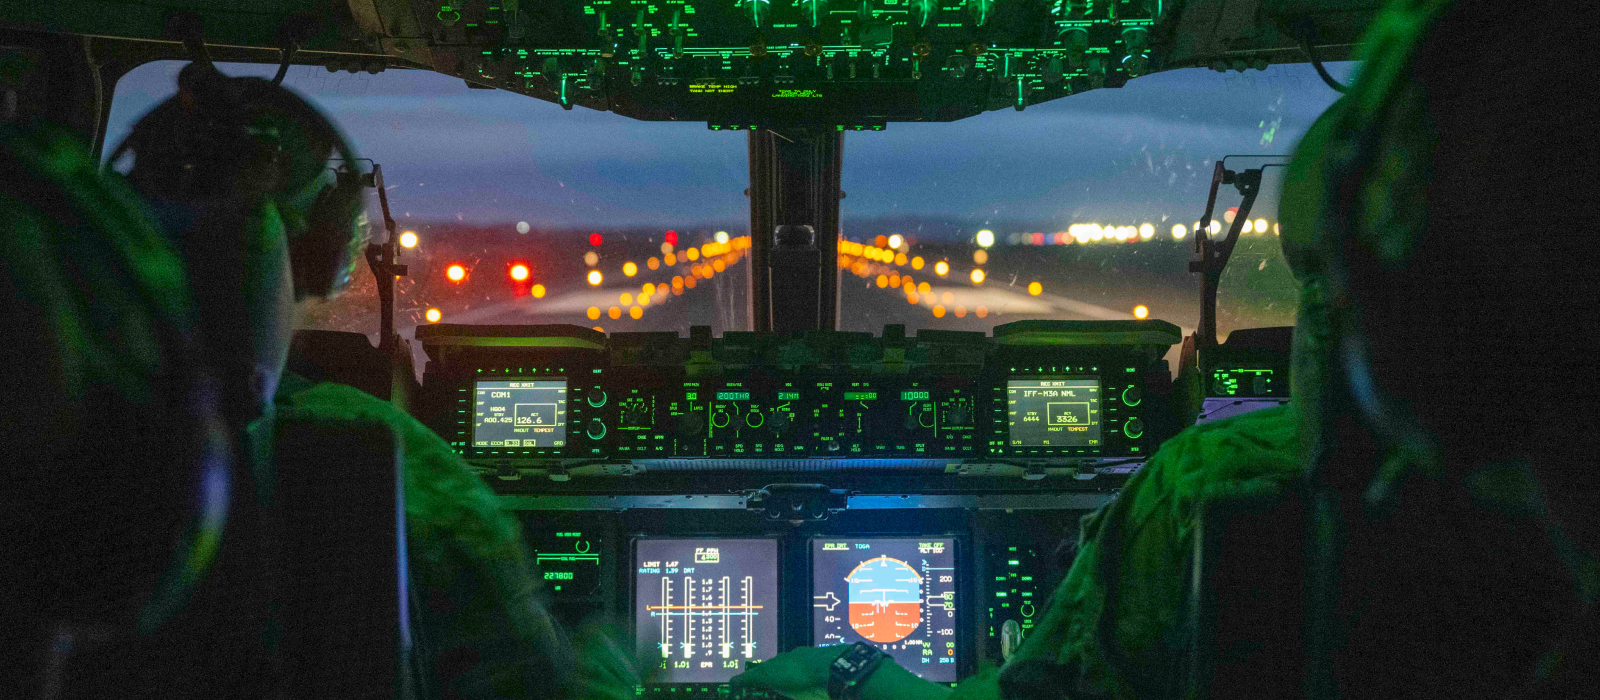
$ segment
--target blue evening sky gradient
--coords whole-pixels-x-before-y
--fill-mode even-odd
[[[1310,123],[1338,96],[1304,63],[1239,74],[1188,68],[1135,79],[1126,88],[1097,90],[1030,107],[1020,113],[1007,109],[952,123],[891,123],[885,131],[846,134],[843,215],[846,220],[912,216],[978,222],[1033,222],[1042,227],[1081,222],[1192,221],[1203,207],[1213,160],[1225,154],[1288,153]],[[378,75],[329,73],[321,67],[295,66],[284,83],[314,101],[343,128],[362,155],[383,163],[396,218],[494,223],[527,221],[537,227],[739,225],[747,220],[746,133],[709,131],[703,123],[642,122],[580,107],[567,111],[553,104],[507,92],[469,89],[458,79],[426,71],[390,70]],[[180,61],[150,63],[129,73],[117,85],[108,128],[108,151],[120,142],[136,119],[173,92]],[[271,76],[275,66],[232,64],[222,66],[227,74]],[[1258,211],[1275,214],[1276,193],[1269,186]],[[1347,81],[1355,63],[1329,64],[1333,75]]]

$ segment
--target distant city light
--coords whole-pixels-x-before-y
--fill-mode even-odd
[[[1230,207],[1223,213],[1223,219],[1226,223],[1231,225],[1237,216],[1237,207]]]
[[[1155,230],[1153,225],[1149,223],[1143,223],[1138,227],[1139,238],[1146,240],[1150,239],[1153,237]]]
[[[631,305],[633,302],[633,294],[629,292],[622,292],[619,298],[620,305]]]
[[[509,274],[512,279],[516,281],[523,281],[528,279],[530,272],[527,266],[521,263],[512,265],[509,270]]]
[[[976,235],[976,241],[979,246],[987,248],[993,245],[995,241],[994,233],[990,230],[979,230]]]
[[[974,262],[981,265],[988,263],[988,254],[986,250],[981,249],[974,251],[973,258]]]
[[[661,263],[659,259],[655,257],[652,257],[647,260],[647,267],[651,270],[655,270],[659,269]]]
[[[437,323],[441,320],[442,314],[440,310],[436,308],[429,308],[425,314],[426,320],[431,323]]]
[[[446,275],[449,280],[459,282],[465,279],[466,275],[466,270],[462,265],[456,264],[452,264],[446,268]]]
[[[876,286],[880,288],[886,288],[888,285],[888,277],[882,274],[878,274],[875,280]]]
[[[879,235],[874,238],[874,245],[881,248],[887,245],[889,239],[883,235]]]
[[[1035,281],[1028,284],[1027,290],[1030,295],[1037,296],[1042,293],[1042,283]]]
[[[923,258],[919,256],[911,258],[910,265],[915,270],[921,270],[925,266],[925,262]]]
[[[949,272],[949,266],[947,262],[941,260],[936,263],[934,269],[937,275],[944,276]]]
[[[637,265],[630,261],[623,264],[622,270],[625,276],[632,277],[636,275],[638,271]]]
[[[907,256],[903,253],[897,253],[894,258],[894,263],[897,265],[906,265],[908,261]]]
[[[518,221],[515,227],[518,234],[526,234],[531,230],[530,224],[526,221]]]
[[[931,293],[931,285],[927,282],[922,282],[917,285],[917,290],[921,293],[925,295]]]
[[[603,280],[602,273],[598,270],[591,270],[587,276],[587,282],[593,286],[597,286],[601,284]]]
[[[1174,240],[1181,240],[1185,238],[1189,230],[1182,224],[1174,224],[1171,230],[1171,234]]]
[[[583,257],[584,261],[587,266],[592,267],[598,264],[599,257],[597,253],[593,251],[587,251]]]
[[[629,309],[629,317],[636,320],[641,318],[643,314],[643,309],[638,306],[634,306]]]
[[[603,236],[599,233],[591,233],[588,238],[590,245],[597,247],[603,244]]]
[[[544,285],[540,284],[534,284],[530,291],[535,298],[543,298],[546,294],[546,289]]]
[[[692,262],[697,260],[700,257],[699,249],[691,247],[686,250],[685,254],[688,260]]]
[[[664,255],[670,255],[675,250],[675,244],[667,242],[663,242],[659,247],[660,252]]]
[[[970,274],[971,281],[975,284],[980,284],[984,282],[985,278],[985,272],[980,268],[974,268]]]
[[[725,231],[717,231],[714,236],[715,242],[719,244],[726,244],[729,240],[729,234]]]
[[[641,294],[647,296],[655,294],[657,287],[654,283],[646,283],[641,286]]]
[[[675,266],[679,260],[673,252],[669,252],[664,255],[663,260],[664,264],[671,266]]]
[[[586,314],[589,319],[594,320],[598,319],[601,315],[601,311],[598,307],[592,306],[587,309]]]
[[[915,292],[914,291],[906,293],[908,303],[914,305],[920,303],[920,296]]]
[[[892,249],[899,249],[904,240],[902,236],[898,234],[893,234],[888,237],[888,247]]]
[[[674,246],[678,245],[678,235],[676,231],[672,230],[667,230],[664,235],[664,240],[666,244]]]
[[[1133,311],[1134,318],[1142,320],[1147,318],[1149,314],[1149,309],[1144,305],[1137,305]]]
[[[418,244],[418,237],[416,233],[412,231],[404,231],[399,238],[399,245],[406,249],[415,248]]]

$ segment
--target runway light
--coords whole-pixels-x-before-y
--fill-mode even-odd
[[[654,283],[646,283],[641,286],[641,293],[646,296],[655,294],[657,287]]]
[[[593,251],[589,251],[584,254],[583,258],[586,266],[593,267],[597,265],[599,259],[598,254]]]
[[[986,276],[984,272],[981,268],[974,268],[970,274],[971,281],[975,284],[982,284],[984,281]]]
[[[1267,230],[1267,221],[1263,218],[1259,218],[1254,221],[1256,233],[1265,234]]]
[[[986,250],[981,249],[974,252],[973,257],[974,262],[981,265],[988,263],[988,254]]]
[[[941,305],[935,305],[932,310],[933,315],[937,318],[942,318],[945,314],[945,308]]]
[[[462,265],[454,264],[447,267],[446,271],[446,275],[449,280],[456,282],[460,282],[464,280],[466,276],[466,270]]]
[[[1254,222],[1250,220],[1246,219],[1242,225],[1242,233],[1252,233],[1254,230]]]
[[[994,234],[991,230],[979,230],[976,235],[976,241],[979,246],[987,248],[993,245],[995,241]]]
[[[698,260],[700,253],[698,248],[691,247],[686,250],[686,256],[688,260],[692,262]]]
[[[888,244],[888,238],[883,235],[879,235],[874,238],[874,245],[881,248]]]
[[[516,231],[520,234],[526,234],[532,229],[527,221],[518,221],[515,227]]]
[[[1171,234],[1174,240],[1181,240],[1185,238],[1189,230],[1182,224],[1174,224],[1171,230]]]
[[[904,240],[902,236],[898,234],[893,234],[888,237],[888,247],[892,249],[899,249]]]
[[[714,239],[717,244],[727,244],[729,240],[729,234],[725,231],[717,231],[714,236]]]
[[[1028,284],[1027,290],[1030,295],[1037,296],[1042,293],[1042,284],[1036,281]]]
[[[643,310],[640,306],[635,306],[629,309],[629,314],[630,318],[637,320],[641,318],[643,314]]]
[[[416,233],[412,231],[404,231],[399,238],[399,244],[404,248],[410,249],[416,247],[419,240]]]
[[[920,297],[916,292],[911,292],[906,295],[909,304],[915,305],[920,303]]]
[[[1223,218],[1225,222],[1231,225],[1237,216],[1237,207],[1231,207],[1224,211]]]
[[[678,244],[678,235],[676,231],[672,230],[665,231],[664,238],[665,244],[675,246]]]
[[[888,276],[881,274],[876,277],[875,282],[877,287],[882,288],[886,288],[888,285]]]
[[[633,297],[632,293],[627,292],[623,292],[619,297],[620,304],[625,305],[631,305],[633,302]]]
[[[543,298],[546,294],[546,289],[544,285],[540,284],[534,284],[530,291],[535,298]]]
[[[1212,220],[1209,225],[1208,230],[1210,234],[1215,235],[1221,232],[1221,223],[1215,220]]]
[[[601,284],[603,280],[603,274],[598,270],[591,270],[587,276],[587,282],[593,286],[597,286]]]
[[[647,265],[648,269],[653,270],[658,270],[661,264],[659,259],[655,257],[652,257],[647,260]]]
[[[619,319],[622,313],[619,307],[613,306],[608,309],[607,314],[609,318],[614,319]]]
[[[431,308],[426,311],[425,316],[428,322],[433,323],[437,323],[442,319],[442,314],[440,310],[436,308]]]
[[[664,264],[671,266],[675,266],[678,261],[677,257],[673,252],[669,252],[664,255],[663,260]]]
[[[1272,226],[1273,226],[1273,231],[1274,235],[1280,235],[1280,224],[1275,222]]]
[[[954,313],[957,318],[963,318],[966,316],[967,312],[966,308],[963,306],[958,306],[954,308]]]
[[[1140,238],[1146,240],[1150,239],[1153,237],[1155,230],[1153,225],[1149,223],[1144,223],[1139,226],[1138,231]]]
[[[597,247],[603,243],[603,236],[597,232],[595,233],[591,233],[588,238],[590,245]]]
[[[947,262],[941,260],[936,263],[934,268],[937,275],[944,276],[949,272],[949,266]]]
[[[954,300],[953,293],[946,291],[948,292],[943,292],[940,296],[940,301],[944,304],[952,304]]]
[[[625,276],[632,277],[636,275],[638,271],[638,268],[636,264],[630,261],[625,263],[622,269]]]
[[[601,310],[597,307],[592,306],[587,309],[586,315],[589,319],[594,320],[598,319],[601,314]]]
[[[528,279],[530,273],[528,267],[523,264],[514,264],[509,270],[509,276],[516,281],[523,281]]]
[[[985,318],[988,314],[988,309],[984,306],[979,306],[975,308],[975,313],[978,318]]]
[[[1134,318],[1142,320],[1147,318],[1149,314],[1148,308],[1144,305],[1137,305],[1133,311]]]
[[[591,327],[596,331],[601,333],[605,332],[603,327],[598,325]]]
[[[927,282],[922,282],[918,284],[917,289],[920,293],[925,294],[929,294],[931,291],[931,285]]]

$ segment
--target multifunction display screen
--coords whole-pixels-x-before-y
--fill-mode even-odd
[[[517,380],[485,380],[475,382],[472,441],[474,448],[550,448],[565,446],[567,417],[567,386],[564,380],[521,381]]]
[[[761,661],[776,656],[778,635],[778,556],[776,539],[637,539],[634,560],[635,642],[641,658],[656,661],[655,683],[722,683],[743,672],[751,661]]]
[[[1100,408],[1100,381],[1094,378],[1059,378],[1055,379],[1015,379],[1007,381],[1007,409],[1010,445],[1024,447],[1084,447],[1101,445],[1102,431]]]
[[[954,539],[921,537],[900,538],[819,538],[811,541],[813,643],[818,646],[849,644],[864,641],[874,644],[894,658],[898,664],[925,679],[937,682],[956,682],[960,655],[955,611],[957,565]]]

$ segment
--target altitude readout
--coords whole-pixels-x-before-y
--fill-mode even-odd
[[[565,380],[513,381],[476,381],[474,392],[473,447],[540,448],[565,446],[567,403],[567,389]]]
[[[1007,380],[1007,408],[1009,428],[1009,444],[1013,446],[1070,447],[1096,446],[1101,445],[1100,382],[1093,378]]]
[[[749,662],[769,659],[777,653],[777,541],[766,539],[716,539],[640,540],[636,544],[634,567],[635,607],[635,641],[641,659],[654,659],[657,665],[656,683],[724,683],[745,670]]]
[[[956,554],[953,539],[924,538],[812,539],[812,588],[813,644],[820,646],[869,642],[886,652],[902,666],[929,681],[956,682],[959,657],[955,598]]]

